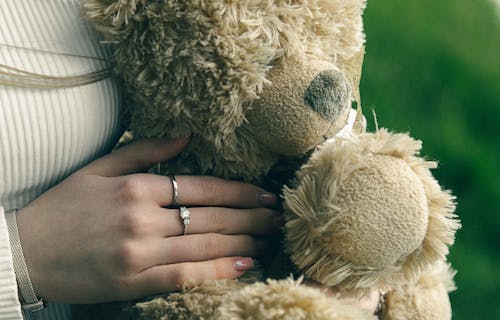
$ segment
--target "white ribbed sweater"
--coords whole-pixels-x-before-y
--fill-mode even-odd
[[[22,320],[5,219],[3,212],[13,208],[21,208],[71,173],[110,149],[118,138],[119,95],[112,79],[107,79],[88,85],[65,89],[29,89],[4,86],[0,85],[0,320]],[[97,36],[86,22],[80,17],[78,0],[0,0],[0,63],[26,71],[49,75],[66,76],[85,74],[108,67],[106,60],[111,52],[99,43]],[[48,307],[34,319],[69,319],[69,307],[50,303]],[[16,48],[12,46],[97,58],[87,58]]]

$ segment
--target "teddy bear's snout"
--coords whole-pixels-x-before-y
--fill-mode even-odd
[[[343,74],[343,73],[337,70],[326,70],[319,73],[310,83],[305,93],[304,98],[305,104],[321,115],[321,116],[330,121],[337,119],[342,112],[349,106],[351,98],[351,88],[349,83]]]
[[[278,62],[267,74],[268,83],[257,99],[252,100],[251,104],[247,109],[245,115],[246,121],[244,127],[248,134],[259,143],[259,148],[267,148],[277,154],[291,156],[303,155],[317,145],[319,141],[323,141],[332,136],[344,126],[351,106],[352,92],[351,84],[344,72],[331,62],[317,59],[303,59],[289,58]]]

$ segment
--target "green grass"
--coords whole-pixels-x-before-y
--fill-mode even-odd
[[[458,198],[458,212],[463,224],[449,258],[458,273],[455,279],[459,289],[451,295],[454,319],[500,319],[500,98],[500,16],[491,2],[486,0],[417,0],[401,1],[378,0],[369,2],[365,15],[365,28],[367,35],[367,49],[361,86],[362,101],[365,113],[371,119],[371,108],[375,109],[379,125],[395,131],[405,131],[424,141],[424,153],[428,158],[439,160],[441,166],[435,173],[445,187],[451,189]]]

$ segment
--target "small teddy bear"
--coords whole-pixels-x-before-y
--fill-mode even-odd
[[[257,0],[253,1],[155,0],[84,0],[83,5],[86,15],[114,48],[117,74],[123,81],[131,130],[135,137],[171,137],[192,136],[189,145],[178,157],[162,165],[162,174],[205,174],[283,189],[284,219],[284,250],[290,259],[276,259],[265,265],[263,273],[267,278],[281,279],[289,274],[300,275],[324,288],[311,288],[291,279],[265,282],[218,281],[187,287],[181,292],[139,304],[142,319],[375,319],[372,315],[339,298],[345,291],[360,297],[380,290],[387,300],[379,314],[391,320],[400,317],[389,310],[414,308],[414,319],[439,319],[426,316],[408,300],[435,291],[441,300],[433,308],[439,309],[448,302],[446,281],[451,277],[432,273],[434,266],[443,264],[459,224],[454,214],[454,197],[443,190],[429,172],[436,164],[418,157],[422,144],[405,134],[394,134],[382,128],[373,133],[365,132],[360,108],[359,88],[364,38],[362,21],[365,0]],[[433,276],[435,286],[425,286],[429,273]],[[338,293],[329,297],[326,288],[332,288]]]

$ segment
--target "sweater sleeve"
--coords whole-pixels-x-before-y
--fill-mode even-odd
[[[0,320],[21,320],[23,319],[19,300],[16,279],[14,271],[13,263],[8,232],[5,216],[4,208],[0,205]]]

